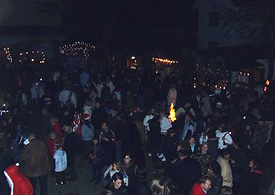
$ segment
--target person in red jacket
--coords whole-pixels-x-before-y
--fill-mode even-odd
[[[211,188],[211,184],[212,182],[210,177],[206,175],[204,176],[202,176],[199,182],[199,183],[194,184],[191,191],[190,195],[206,195],[208,190]]]
[[[19,164],[15,164],[17,165],[12,165],[5,169],[4,174],[6,177],[8,182],[11,189],[11,195],[33,195],[33,187],[31,183],[26,176],[25,176],[21,173],[19,168]]]
[[[54,131],[55,131],[60,138],[63,138],[63,132],[62,132],[60,124],[57,118],[54,117],[50,119],[50,122]]]

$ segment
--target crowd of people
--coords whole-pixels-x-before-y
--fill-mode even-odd
[[[88,67],[73,69],[60,67],[56,68],[40,69],[29,64],[19,68],[7,67],[2,72],[8,82],[2,91],[0,102],[3,106],[1,113],[0,140],[2,178],[7,178],[10,189],[2,188],[17,194],[25,195],[33,194],[38,180],[41,194],[48,194],[47,183],[48,175],[56,176],[56,187],[77,181],[78,176],[75,158],[80,154],[91,166],[91,178],[86,178],[98,185],[102,185],[105,189],[101,194],[128,195],[202,195],[206,194],[215,195],[260,195],[263,191],[265,173],[263,168],[270,168],[270,174],[275,175],[274,158],[274,131],[273,124],[274,98],[260,88],[248,89],[233,86],[230,90],[217,90],[211,87],[199,87],[194,89],[191,82],[177,69],[168,73],[162,70],[157,74],[151,69],[133,70],[111,64],[103,71],[98,71]],[[175,106],[177,120],[173,123],[168,116],[171,103]],[[154,170],[147,170],[148,160],[156,166]],[[147,178],[148,172],[154,172],[152,178]],[[37,117],[42,120],[33,121]],[[37,127],[32,125],[38,123]]]

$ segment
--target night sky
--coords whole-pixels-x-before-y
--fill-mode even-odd
[[[160,28],[164,29],[175,28],[186,28],[190,25],[194,25],[192,19],[190,17],[190,9],[194,0],[175,0],[171,1],[167,0],[140,0],[136,1],[132,0],[82,0],[83,1],[66,0],[64,3],[64,10],[63,21],[68,34],[70,35],[72,39],[77,38],[92,40],[98,43],[111,43],[115,44],[122,43],[128,44],[147,41],[152,38],[153,33],[151,28]],[[173,41],[173,35],[167,35],[164,39]],[[160,40],[155,40],[156,42]]]

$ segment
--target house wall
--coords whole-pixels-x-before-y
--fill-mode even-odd
[[[233,5],[230,0],[196,0],[195,4],[194,4],[193,8],[198,10],[198,36],[197,49],[207,49],[213,47],[225,47],[242,45],[243,41],[239,38],[236,32],[232,31],[230,33],[226,33],[224,27],[224,23],[223,19],[224,15],[222,9],[220,8],[221,4],[224,8],[229,9],[233,8]],[[215,12],[219,13],[218,22],[219,20],[218,25],[211,26],[209,22],[210,22],[210,19],[209,14]]]

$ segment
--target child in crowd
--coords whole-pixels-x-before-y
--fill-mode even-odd
[[[66,183],[66,176],[65,172],[67,167],[67,155],[65,151],[63,149],[61,144],[57,145],[56,150],[54,154],[55,164],[56,184],[57,185],[62,185]]]

